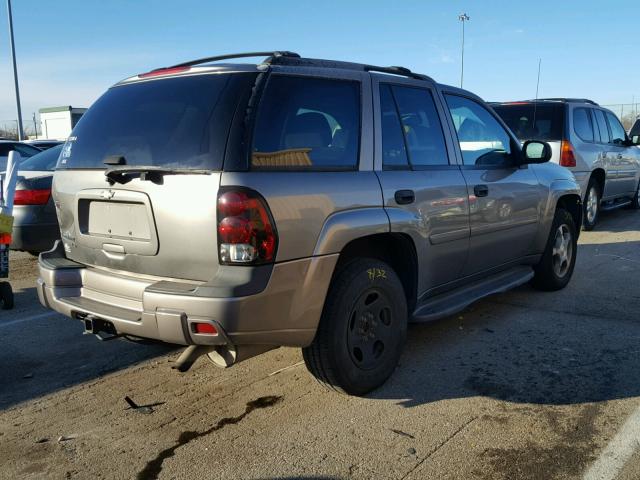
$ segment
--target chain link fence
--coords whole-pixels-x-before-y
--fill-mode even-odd
[[[16,119],[10,119],[4,120],[0,119],[0,139],[6,139],[17,140],[18,136],[18,123]],[[39,125],[34,125],[33,118],[23,119],[23,127],[25,138],[29,138],[41,135],[39,129]]]

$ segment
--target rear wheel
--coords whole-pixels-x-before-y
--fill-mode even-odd
[[[592,177],[589,182],[585,196],[583,218],[583,226],[584,230],[592,230],[595,226],[597,222],[600,210],[601,189],[598,181]]]
[[[393,372],[399,360],[406,336],[407,322],[407,307],[404,289],[397,275],[389,265],[376,259],[357,259],[344,266],[334,277],[326,299],[320,323],[314,341],[309,347],[303,348],[303,356],[309,372],[324,385],[339,392],[356,395],[363,395],[383,384]]]
[[[559,207],[556,211],[546,249],[540,262],[535,268],[535,275],[532,284],[539,289],[549,291],[559,290],[565,287],[571,279],[575,265],[577,249],[577,242],[576,227],[573,218],[569,212]]]
[[[14,297],[11,285],[7,282],[0,282],[0,307],[5,310],[13,309],[14,305]]]

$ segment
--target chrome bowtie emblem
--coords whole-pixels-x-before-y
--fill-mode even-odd
[[[115,195],[115,192],[112,190],[104,190],[101,195],[104,199],[109,200]]]

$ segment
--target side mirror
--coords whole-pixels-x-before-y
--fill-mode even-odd
[[[552,155],[552,151],[550,145],[545,142],[533,140],[525,142],[522,149],[524,158],[523,164],[544,163],[550,160]]]
[[[629,136],[629,142],[630,146],[634,146],[640,145],[640,133],[635,133],[635,132]]]

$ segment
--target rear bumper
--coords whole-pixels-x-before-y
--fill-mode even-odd
[[[39,262],[38,295],[42,305],[72,318],[82,319],[89,315],[112,323],[118,333],[183,345],[250,345],[305,346],[311,343],[315,335],[329,284],[338,255],[329,255],[280,263],[273,266],[261,291],[248,295],[240,296],[241,289],[190,283],[152,280],[85,266],[66,259],[59,241],[54,249],[41,255]],[[216,327],[218,335],[195,334],[193,322],[210,323]]]

